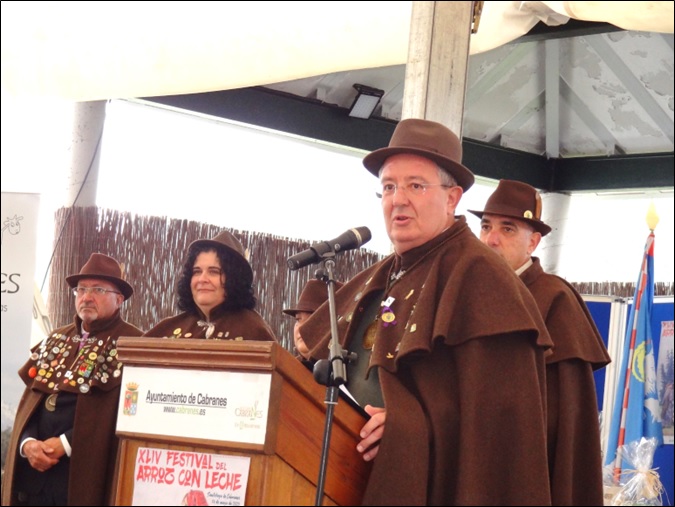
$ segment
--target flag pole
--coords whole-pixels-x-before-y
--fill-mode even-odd
[[[644,290],[647,282],[649,278],[648,273],[648,260],[654,241],[654,230],[658,224],[659,218],[653,202],[651,202],[647,212],[646,221],[650,232],[645,246],[636,296],[633,301],[634,311],[630,337],[629,354],[625,374],[621,416],[614,465],[614,471],[613,475],[615,484],[618,484],[622,470],[622,464],[623,458],[620,451],[621,447],[625,444],[626,422],[630,396],[630,378],[634,355],[637,330],[642,303]]]
[[[630,395],[630,378],[633,362],[637,332],[638,318],[641,308],[642,298],[647,279],[647,259],[648,253],[653,243],[654,235],[652,230],[648,237],[640,273],[639,288],[638,286],[637,296],[634,301],[634,316],[631,330],[628,361],[626,363],[623,399],[621,416],[614,469],[614,477],[615,483],[618,483],[622,469],[622,457],[620,452],[618,452],[625,443],[626,419]]]

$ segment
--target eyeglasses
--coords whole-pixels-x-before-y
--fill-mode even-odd
[[[73,295],[77,297],[83,296],[88,293],[92,293],[95,295],[101,296],[107,293],[121,294],[120,292],[100,287],[78,287],[72,289]]]
[[[404,191],[410,195],[417,196],[425,194],[428,187],[438,187],[451,188],[451,185],[441,184],[413,183],[405,186],[388,183],[382,185],[381,191],[376,191],[376,195],[378,198],[394,196],[398,190]]]

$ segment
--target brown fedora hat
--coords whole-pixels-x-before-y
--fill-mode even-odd
[[[252,268],[248,260],[243,247],[241,243],[233,234],[228,231],[223,231],[211,239],[201,239],[193,241],[189,246],[188,251],[190,251],[196,247],[207,247],[214,248],[217,250],[222,250],[224,249],[235,254],[234,257],[244,272],[248,274],[248,278],[252,281],[253,273]]]
[[[79,280],[91,278],[107,280],[115,284],[123,295],[125,300],[129,298],[133,293],[133,289],[122,277],[123,275],[119,262],[113,258],[100,253],[93,253],[81,269],[79,273],[66,277],[66,281],[72,289],[77,286]]]
[[[467,168],[461,164],[462,156],[462,145],[460,140],[452,131],[442,124],[428,120],[418,119],[406,119],[399,122],[392,136],[388,147],[376,150],[367,155],[363,160],[363,164],[370,172],[376,176],[387,158],[395,154],[408,153],[423,156],[433,161],[450,174],[465,192],[474,184],[474,174]]]
[[[503,179],[499,181],[497,189],[489,196],[484,211],[467,210],[480,218],[485,214],[489,214],[500,215],[519,219],[529,224],[538,232],[543,236],[547,234],[551,231],[551,227],[541,221],[542,205],[541,196],[535,188],[523,182]]]
[[[295,308],[291,308],[282,310],[286,315],[294,316],[299,312],[305,312],[312,313],[328,299],[328,295],[326,283],[317,279],[310,279],[306,284],[302,291]],[[333,288],[337,291],[344,284],[336,280]]]

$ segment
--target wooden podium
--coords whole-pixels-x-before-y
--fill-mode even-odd
[[[130,372],[136,368],[188,372],[230,372],[267,374],[271,376],[264,443],[259,444],[180,435],[161,435],[140,431],[120,431],[120,418],[125,417],[120,409],[117,434],[121,440],[114,501],[116,505],[132,505],[137,454],[141,447],[250,457],[250,465],[245,500],[245,505],[315,505],[317,483],[324,437],[326,387],[317,383],[309,370],[287,351],[275,342],[202,340],[123,337],[118,340],[118,357]],[[359,505],[372,463],[366,463],[355,449],[359,431],[366,421],[362,413],[341,398],[335,406],[324,486],[323,505]],[[123,383],[122,398],[126,391]]]

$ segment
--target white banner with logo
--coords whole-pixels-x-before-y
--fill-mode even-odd
[[[2,316],[1,320],[2,384],[2,430],[13,424],[13,417],[24,387],[18,376],[18,370],[29,357],[33,317],[33,305],[37,231],[40,194],[2,192],[1,204],[2,242],[1,249],[2,266],[1,285],[2,289],[1,300]]]
[[[139,367],[125,365],[124,369],[117,424],[117,431],[257,444],[264,445],[269,407],[271,383],[271,374]]]

